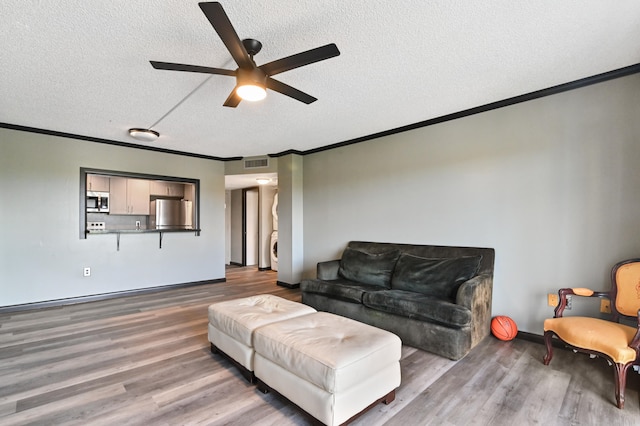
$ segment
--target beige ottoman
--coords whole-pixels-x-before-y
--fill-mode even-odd
[[[255,329],[261,326],[275,322],[315,312],[315,309],[306,305],[281,298],[273,295],[264,294],[212,304],[208,308],[208,338],[211,343],[211,352],[216,353],[220,352],[233,362],[247,380],[253,383],[254,379],[253,373],[254,355],[253,334]]]
[[[291,319],[272,323],[254,330],[253,345],[255,350],[254,369],[259,389],[264,392],[275,390],[314,417],[327,425],[341,424],[380,402],[390,403],[395,397],[395,389],[401,384],[400,370],[401,342],[397,335],[347,318],[324,312],[319,312]]]

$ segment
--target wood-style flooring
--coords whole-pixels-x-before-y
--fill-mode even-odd
[[[275,286],[276,273],[248,268],[228,268],[226,282],[47,309],[0,314],[0,425],[189,425],[193,424],[232,425],[309,425],[312,420],[287,401],[273,394],[262,394],[251,385],[224,359],[210,353],[207,337],[207,306],[214,302],[261,293],[269,293],[300,301],[300,291]],[[354,425],[640,425],[639,379],[635,371],[629,374],[624,411],[614,405],[613,373],[606,361],[559,349],[549,367],[542,364],[544,347],[540,344],[519,339],[503,343],[490,336],[462,360],[456,362],[404,345],[401,360],[402,382],[393,403],[376,407],[355,421]]]

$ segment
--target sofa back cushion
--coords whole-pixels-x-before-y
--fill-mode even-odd
[[[424,258],[404,253],[399,256],[391,281],[391,288],[424,294],[446,300],[455,300],[458,288],[462,283],[474,277],[477,273],[482,256],[469,256],[453,258]]]
[[[495,250],[491,248],[465,247],[455,246],[443,246],[412,244],[386,243],[358,241],[350,241],[347,246],[354,249],[374,254],[385,252],[392,250],[399,250],[400,252],[424,258],[456,258],[468,256],[482,256],[479,269],[478,274],[487,275],[493,277],[494,273],[494,266]]]
[[[391,276],[400,253],[397,249],[386,252],[377,254],[372,254],[347,247],[344,252],[340,261],[339,275],[344,278],[356,282],[390,288]]]

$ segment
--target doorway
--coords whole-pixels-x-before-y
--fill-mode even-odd
[[[271,270],[271,246],[272,234],[275,229],[272,209],[277,188],[277,174],[273,173],[268,184],[256,186],[256,178],[250,179],[245,175],[225,175],[225,265],[242,266],[255,266],[260,270]]]

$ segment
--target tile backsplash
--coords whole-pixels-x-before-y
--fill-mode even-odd
[[[136,222],[140,220],[140,229],[147,229],[149,216],[145,215],[111,215],[104,213],[87,213],[87,222],[105,222],[105,230],[123,230],[136,229]]]

